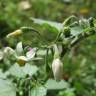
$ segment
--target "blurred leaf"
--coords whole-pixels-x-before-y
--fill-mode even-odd
[[[66,96],[76,96],[73,92],[69,92],[64,95]]]
[[[71,33],[74,37],[75,36],[83,32],[83,28],[79,26],[75,26],[77,27],[72,27],[71,29]]]
[[[6,74],[2,72],[2,69],[0,69],[0,78],[5,79],[6,78]]]
[[[34,21],[32,22],[40,25],[42,25],[46,24],[52,27],[56,30],[56,28],[59,32],[62,28],[63,26],[61,23],[49,21],[47,21],[45,20],[32,18],[30,19]]]
[[[16,63],[17,64],[15,64],[12,66],[11,67],[9,70],[10,74],[13,76],[15,76],[21,78],[25,77],[25,75],[22,68]]]
[[[46,88],[41,86],[42,87],[38,87],[31,89],[31,91],[30,96],[46,96],[47,91]]]
[[[24,68],[23,69],[24,73],[30,75],[31,76],[35,74],[38,70],[38,68],[34,65],[26,64]]]
[[[43,24],[42,26],[42,30],[43,30],[41,33],[42,36],[45,40],[45,44],[50,43],[53,41],[54,41],[54,40],[56,37],[59,31],[54,27],[51,26],[47,24]],[[51,36],[48,35],[49,33],[50,35]]]
[[[93,23],[96,28],[96,18],[93,22]]]
[[[56,80],[50,79],[46,82],[45,87],[49,90],[58,90],[65,89],[69,87],[69,85],[66,81],[62,80],[58,82]]]
[[[46,52],[46,50],[38,50],[37,52],[37,56],[42,56],[40,57],[45,56]]]
[[[25,66],[21,67],[20,67],[17,63],[13,65],[9,70],[9,71],[12,76],[17,76],[15,77],[22,78],[26,76],[26,75],[30,75],[31,76],[36,73],[38,69],[35,65],[31,65],[27,64]]]
[[[41,26],[39,29],[43,30],[41,31],[40,32],[40,33],[44,39],[44,40],[43,44],[47,44],[45,45],[49,44],[54,41],[54,40],[59,32],[61,31],[62,25],[61,23],[51,22],[52,21],[47,21],[40,19],[30,18],[33,20],[33,24],[34,23]],[[51,36],[48,35],[49,33],[50,35]]]
[[[59,92],[59,95],[57,96],[76,96],[74,92],[70,91],[63,91]]]
[[[0,95],[3,96],[16,96],[16,88],[14,84],[11,84],[13,83],[7,80],[4,80],[0,79]]]
[[[84,85],[83,87],[82,83],[78,82],[75,82],[75,87],[78,92],[82,92],[84,89]]]

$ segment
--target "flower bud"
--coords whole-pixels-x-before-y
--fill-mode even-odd
[[[54,77],[57,81],[61,80],[63,76],[63,63],[59,60],[61,59],[57,58],[53,60],[52,65],[52,69]]]
[[[4,56],[8,56],[16,54],[15,53],[15,51],[13,49],[9,47],[5,47],[4,52]]]
[[[14,32],[8,34],[7,37],[7,38],[12,37],[16,37],[22,34],[22,30],[18,29],[19,30],[15,30]]]
[[[10,60],[14,61],[16,58],[16,53],[14,49],[13,51],[13,49],[9,47],[5,47],[3,52],[3,56],[4,62],[6,60]]]
[[[65,36],[65,38],[70,37],[71,36],[71,32],[70,27],[64,27],[63,32]]]

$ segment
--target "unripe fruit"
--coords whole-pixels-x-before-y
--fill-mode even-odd
[[[52,65],[52,69],[55,80],[59,81],[60,80],[62,79],[63,75],[63,63],[59,60],[61,59],[57,58],[53,60]]]
[[[63,31],[65,36],[65,38],[70,37],[71,36],[71,32],[70,27],[64,27]]]
[[[25,61],[21,59],[17,61],[20,66],[24,66],[25,65]]]

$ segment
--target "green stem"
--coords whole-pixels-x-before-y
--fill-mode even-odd
[[[48,62],[48,55],[49,49],[46,50],[45,61],[45,65],[46,69],[45,67],[46,71],[47,73],[48,71],[48,67],[49,69]]]
[[[54,43],[55,43],[59,40],[60,36],[62,33],[62,31],[60,31],[57,36],[55,40],[54,39]]]

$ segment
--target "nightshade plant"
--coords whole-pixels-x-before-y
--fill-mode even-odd
[[[38,44],[32,48],[29,46],[27,46],[23,48],[22,42],[19,42],[15,50],[9,47],[2,48],[0,51],[0,60],[4,63],[4,67],[0,71],[0,95],[3,96],[78,96],[75,88],[71,86],[70,81],[70,76],[67,81],[63,78],[64,76],[63,71],[64,73],[64,66],[63,68],[64,61],[64,57],[67,52],[71,50],[71,48],[78,44],[80,41],[88,37],[96,34],[96,20],[93,18],[86,19],[82,18],[79,21],[77,17],[72,15],[68,18],[62,23],[57,23],[49,21],[45,21],[40,19],[30,18],[34,24],[38,26],[43,29],[44,32],[40,32],[43,30],[39,30],[33,27],[22,27],[19,29],[7,35],[7,39],[18,37],[19,35],[24,34],[27,32],[32,32],[37,34],[36,37],[32,37],[32,39],[34,38],[38,38],[40,42],[38,42]],[[84,96],[86,95],[81,95]]]

